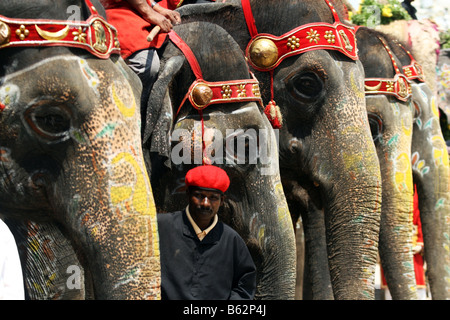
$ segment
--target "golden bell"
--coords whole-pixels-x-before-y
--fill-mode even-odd
[[[256,66],[260,68],[268,68],[274,65],[278,59],[278,49],[274,42],[269,39],[261,38],[254,41],[251,45],[249,49],[249,57],[252,63]]]
[[[10,29],[8,25],[2,21],[0,21],[0,46],[9,42],[11,33]]]
[[[199,83],[193,87],[191,95],[193,100],[197,107],[201,108],[207,105],[211,100],[213,96],[213,92],[211,88],[207,85],[205,84]]]

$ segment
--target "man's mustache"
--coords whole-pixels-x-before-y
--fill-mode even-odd
[[[199,213],[206,214],[210,214],[214,211],[211,209],[206,209],[199,207],[195,208],[198,210],[195,210]]]

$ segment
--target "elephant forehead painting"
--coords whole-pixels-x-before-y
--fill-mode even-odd
[[[151,187],[142,153],[140,130],[139,96],[142,87],[137,76],[131,72],[118,54],[101,60],[86,52],[59,47],[55,48],[8,48],[0,50],[3,63],[0,81],[0,102],[3,106],[0,117],[0,215],[13,231],[20,250],[27,296],[33,299],[90,298],[109,299],[154,299],[159,297],[159,256],[156,214]],[[79,275],[85,277],[87,292],[70,293],[67,270],[80,269]],[[83,3],[59,3],[48,8],[42,3],[42,10],[48,19],[61,16],[57,9],[74,4],[81,8]],[[4,10],[0,4],[0,13],[11,13],[12,7]]]

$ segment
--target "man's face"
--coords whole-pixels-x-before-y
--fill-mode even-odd
[[[188,191],[189,203],[189,210],[192,217],[196,223],[200,226],[200,224],[207,225],[211,222],[211,220],[218,211],[220,207],[223,203],[223,195],[219,192],[194,188],[193,188]]]

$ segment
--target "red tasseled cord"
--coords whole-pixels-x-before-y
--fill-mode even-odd
[[[281,128],[282,123],[281,122],[281,116],[279,108],[278,109],[276,103],[274,100],[273,79],[273,70],[271,70],[270,73],[270,79],[271,95],[271,99],[265,108],[264,112],[266,115],[273,128],[277,129]]]

